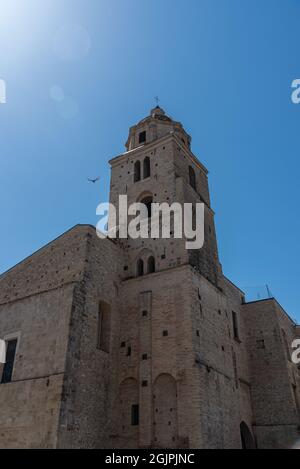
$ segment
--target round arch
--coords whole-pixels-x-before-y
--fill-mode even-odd
[[[153,409],[154,415],[153,417],[156,423],[154,430],[154,443],[155,447],[164,448],[178,448],[178,426],[177,403],[177,383],[173,376],[166,373],[164,373],[157,376],[154,382],[153,389]]]

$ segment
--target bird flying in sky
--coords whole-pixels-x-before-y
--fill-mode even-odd
[[[97,182],[100,180],[100,175],[99,177],[92,179],[94,178],[87,178],[88,181],[95,184]]]

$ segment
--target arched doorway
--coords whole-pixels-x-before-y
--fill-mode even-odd
[[[242,446],[242,449],[254,449],[256,448],[254,439],[251,432],[249,428],[245,422],[242,422],[240,425],[240,430]]]

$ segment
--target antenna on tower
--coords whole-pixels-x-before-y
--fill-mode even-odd
[[[268,285],[266,283],[267,294],[268,292],[268,297],[269,299],[272,298],[272,295]]]

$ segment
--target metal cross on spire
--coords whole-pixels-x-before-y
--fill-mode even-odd
[[[156,97],[154,98],[156,102],[157,106],[159,106],[159,104],[160,100],[158,96],[154,96]]]

